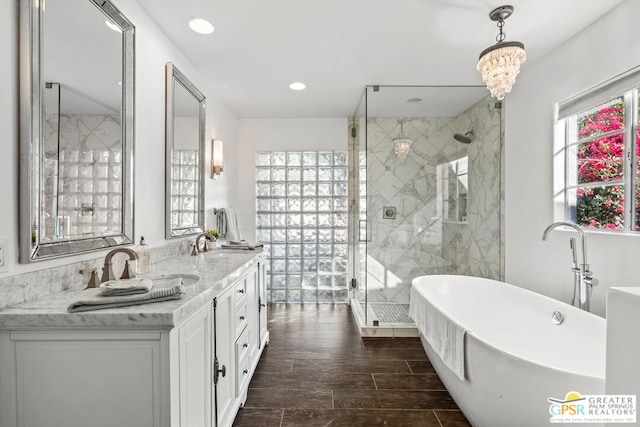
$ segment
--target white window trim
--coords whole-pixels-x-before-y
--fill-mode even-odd
[[[624,228],[620,230],[597,229],[586,227],[581,227],[584,231],[602,234],[640,236],[640,231],[634,229],[636,203],[635,196],[635,188],[640,183],[640,179],[635,179],[636,163],[639,159],[634,154],[636,150],[636,137],[638,126],[638,96],[640,85],[640,66],[639,66],[559,102],[555,106],[554,118],[555,123],[554,132],[553,165],[553,195],[554,217],[556,221],[574,221],[569,216],[567,200],[567,192],[575,187],[568,184],[569,173],[576,173],[569,166],[570,159],[566,151],[577,143],[567,144],[568,139],[568,120],[575,115],[601,105],[618,97],[624,96],[625,105],[633,108],[625,108],[625,153],[623,169],[623,182],[625,189],[625,201],[631,200],[635,203],[625,203],[625,217]]]

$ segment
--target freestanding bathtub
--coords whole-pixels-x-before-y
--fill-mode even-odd
[[[499,281],[468,276],[434,275],[413,278],[410,305],[410,311],[419,329],[423,346],[438,375],[457,404],[474,427],[538,427],[550,425],[549,398],[564,399],[568,392],[575,391],[582,394],[604,394],[606,321],[602,318],[548,297]],[[423,310],[435,310],[464,329],[464,380],[460,379],[445,363],[425,337],[429,324],[419,324]],[[560,311],[564,316],[564,322],[556,325],[552,319],[553,311]],[[598,426],[601,424],[579,424],[583,426]]]

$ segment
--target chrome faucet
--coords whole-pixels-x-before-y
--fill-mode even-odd
[[[192,246],[191,256],[195,256],[203,252],[208,252],[206,241],[204,245],[203,244],[203,249],[200,249],[200,241],[204,236],[205,238],[209,237],[213,238],[214,236],[208,233],[203,232],[197,235],[193,247]]]
[[[542,238],[543,242],[547,240],[549,232],[558,227],[565,226],[574,229],[579,235],[581,242],[581,262],[579,265],[577,255],[576,242],[575,238],[570,238],[570,246],[572,253],[572,271],[574,274],[574,292],[571,304],[586,311],[590,311],[590,298],[593,286],[597,285],[597,280],[593,278],[593,274],[590,270],[587,261],[587,255],[586,236],[583,230],[575,224],[568,222],[561,221],[559,222],[554,222],[545,229]]]
[[[104,265],[102,269],[103,273],[101,280],[102,284],[103,283],[110,280],[115,280],[115,275],[113,271],[112,260],[113,256],[118,253],[124,253],[129,255],[129,259],[125,261],[125,267],[121,276],[120,279],[125,279],[132,278],[136,277],[134,271],[130,265],[128,261],[133,261],[139,258],[138,254],[132,249],[122,247],[118,247],[108,252],[105,257],[105,261]]]

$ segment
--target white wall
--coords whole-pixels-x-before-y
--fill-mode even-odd
[[[11,270],[17,261],[18,253],[18,212],[19,208],[18,199],[19,126],[18,95],[18,0],[0,2],[0,56],[3,60],[4,66],[0,67],[0,92],[6,95],[0,97],[0,129],[2,129],[2,140],[0,144],[2,151],[0,158],[0,199],[0,239],[4,239],[8,269]]]
[[[563,99],[623,72],[640,64],[640,29],[636,19],[640,14],[640,1],[628,0],[561,46],[550,55],[535,62],[524,64],[513,91],[506,99],[506,276],[507,281],[565,301],[570,301],[573,281],[570,266],[569,232],[553,231],[546,243],[541,240],[543,229],[554,221],[552,197],[552,157],[554,104]],[[594,312],[604,315],[606,289],[611,286],[637,286],[640,282],[636,266],[640,252],[640,236],[625,236],[588,233],[589,260],[594,276],[600,280],[600,285],[594,289],[592,307]]]
[[[237,181],[236,155],[237,118],[226,106],[217,100],[210,84],[204,79],[134,0],[114,0],[114,2],[136,27],[136,71],[135,166],[135,235],[139,238],[142,234],[150,245],[164,245],[164,179],[165,63],[171,60],[207,97],[207,140],[214,138],[225,140],[225,174],[217,181],[206,178],[206,206],[210,207],[222,204],[235,203],[235,198],[228,187]],[[83,259],[96,258],[95,253],[26,265],[18,265],[18,185],[19,162],[18,65],[18,0],[0,1],[0,56],[3,60],[3,65],[0,69],[0,91],[5,95],[0,98],[0,127],[3,135],[0,162],[0,199],[0,239],[5,239],[7,271],[0,273],[1,277],[67,264]],[[205,155],[210,159],[210,144]]]
[[[262,151],[348,150],[348,120],[345,118],[329,119],[239,119],[238,139],[239,143],[238,169],[240,178],[238,182],[238,199],[233,206],[241,210],[246,241],[255,241],[255,217],[256,213],[255,198],[255,152]]]

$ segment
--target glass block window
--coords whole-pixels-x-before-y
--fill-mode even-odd
[[[62,240],[79,239],[100,235],[119,234],[122,228],[122,151],[117,149],[83,150],[63,149],[59,152],[47,153],[43,164],[44,182],[41,192],[41,198],[44,202],[44,208],[41,220],[41,237],[46,240]]]
[[[188,233],[198,228],[198,150],[174,149],[173,154],[171,176],[172,194],[171,224],[172,230],[176,231],[183,230]]]
[[[301,303],[323,303],[346,302],[348,298],[347,275],[347,246],[348,198],[347,151],[308,151],[304,152],[256,152],[256,172],[257,240],[270,248],[270,259],[267,270],[267,288],[271,302]]]

